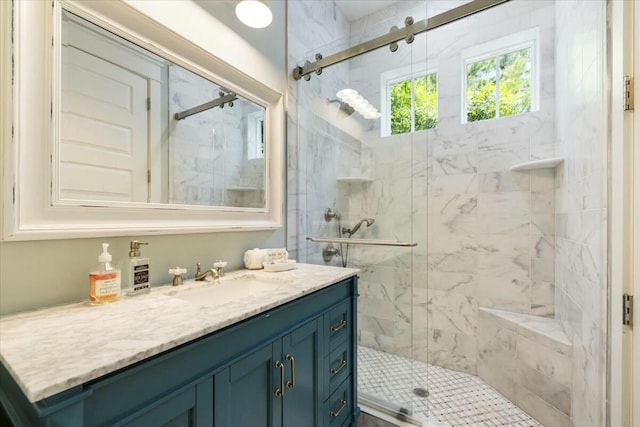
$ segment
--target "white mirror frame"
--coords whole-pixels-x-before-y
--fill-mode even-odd
[[[13,47],[11,47],[11,17],[11,7],[0,8],[3,34],[1,84],[2,93],[12,93],[11,105],[3,96],[2,123],[3,190],[2,205],[3,240],[30,240],[156,234],[173,234],[241,230],[267,230],[282,227],[284,171],[283,167],[284,111],[282,94],[231,66],[122,1],[92,2],[56,0],[52,2],[38,1],[13,1]],[[51,152],[53,138],[58,138],[59,128],[58,112],[60,85],[60,46],[61,11],[63,7],[143,47],[234,91],[266,108],[265,118],[268,124],[265,182],[266,205],[264,209],[135,203],[76,205],[53,204]],[[14,61],[5,61],[11,53]]]

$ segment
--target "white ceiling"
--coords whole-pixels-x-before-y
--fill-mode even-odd
[[[334,0],[335,4],[349,21],[353,21],[374,12],[384,8],[392,4],[397,3],[397,0]]]

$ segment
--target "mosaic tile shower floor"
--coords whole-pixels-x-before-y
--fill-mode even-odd
[[[358,346],[358,385],[359,393],[364,393],[404,407],[411,405],[413,409],[413,416],[423,422],[425,426],[490,426],[541,427],[543,426],[478,377],[394,355],[362,346]],[[415,387],[427,388],[429,394],[429,398],[421,398],[412,393]]]

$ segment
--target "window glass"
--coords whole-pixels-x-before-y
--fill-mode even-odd
[[[415,105],[415,130],[425,130],[437,127],[438,121],[438,102],[437,79],[437,74],[434,73],[414,79]]]
[[[436,127],[438,122],[438,107],[437,74],[432,73],[414,78],[405,80],[388,85],[390,102],[390,134],[392,135],[428,129]]]
[[[501,56],[499,65],[500,67],[500,82],[499,91],[500,97],[499,112],[500,116],[508,116],[520,114],[531,111],[531,68],[530,53],[531,49],[527,48]]]
[[[496,117],[496,82],[497,78],[496,61],[494,57],[484,60],[468,64],[467,67],[467,120],[468,122],[490,119]]]
[[[467,98],[467,121],[470,122],[508,116],[516,115],[531,111],[532,81],[531,48],[526,48],[479,61],[469,63],[466,68],[467,86],[466,94]]]
[[[392,135],[410,132],[412,125],[412,107],[411,80],[405,80],[391,85],[390,92],[391,104],[391,113],[390,117],[391,125],[390,127]]]

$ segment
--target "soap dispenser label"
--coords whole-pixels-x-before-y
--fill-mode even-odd
[[[112,295],[117,296],[120,294],[120,290],[121,282],[119,272],[110,272],[112,273],[100,274],[91,274],[90,279],[92,290],[92,294],[98,297],[103,297]]]
[[[133,266],[133,290],[135,291],[147,288],[149,287],[149,263],[137,265]]]

